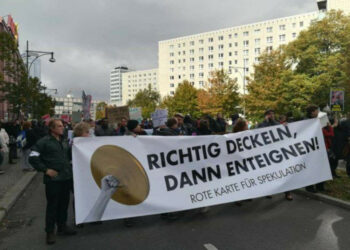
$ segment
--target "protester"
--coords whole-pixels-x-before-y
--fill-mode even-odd
[[[142,129],[137,120],[129,120],[127,123],[127,132],[126,130],[125,135],[131,135],[135,136],[140,135],[147,135],[147,133]]]
[[[117,135],[115,130],[109,127],[107,119],[102,119],[98,125],[96,126],[95,133],[96,136],[113,136]]]
[[[219,113],[218,112],[216,121],[219,127],[219,131],[217,132],[221,133],[225,133],[226,131],[227,124],[221,113]]]
[[[30,132],[31,128],[31,122],[26,121],[26,122],[23,123],[23,129],[21,133],[21,139],[19,147],[21,150],[22,155],[20,160],[20,164],[23,171],[32,171],[34,170],[32,166],[31,166],[29,162],[30,146],[33,146],[29,144],[28,143],[28,136]]]
[[[179,134],[182,135],[190,135],[188,131],[187,127],[184,123],[184,116],[180,113],[176,113],[174,117],[176,118],[178,122]]]
[[[70,196],[70,192],[72,189],[72,168],[70,162],[69,148],[67,141],[63,139],[63,132],[64,128],[61,120],[54,119],[49,122],[49,135],[39,140],[35,145],[30,154],[29,161],[36,170],[44,173],[44,181],[47,201],[46,214],[46,225],[45,230],[47,234],[46,239],[47,244],[54,244],[56,240],[55,237],[55,225],[57,225],[57,230],[58,234],[69,235],[73,235],[77,232],[67,225],[67,215]]]
[[[91,137],[90,130],[90,125],[88,123],[84,122],[81,122],[77,124],[74,127],[74,137]]]
[[[333,119],[331,118],[329,124],[328,122],[327,126],[322,129],[326,147],[328,157],[331,169],[332,175],[334,178],[338,178],[340,177],[336,174],[336,170],[338,163],[338,161],[336,156],[332,149],[332,143],[335,135],[334,130],[335,127],[337,127],[338,123],[337,119]]]
[[[0,175],[5,173],[5,171],[1,169],[4,159],[5,156],[4,156],[6,148],[5,150],[4,145],[6,145],[5,139],[2,133],[0,131]]]
[[[16,141],[18,134],[19,136],[20,129],[18,120],[17,120],[14,122],[9,123],[6,129],[9,136],[9,164],[15,164],[14,160],[17,159],[17,145]]]
[[[318,106],[314,105],[309,105],[306,109],[306,119],[313,119],[318,117],[319,111],[319,110]],[[315,185],[316,186],[312,185],[306,187],[306,191],[313,193],[315,193],[318,191],[325,191],[324,186],[324,182],[322,182],[317,184]]]
[[[175,136],[179,135],[178,123],[177,119],[173,118],[171,118],[167,120],[166,125],[165,127],[162,127],[157,130],[156,129],[155,135],[164,136]]]
[[[201,119],[203,120],[200,120],[199,126],[197,131],[197,135],[210,135],[214,133],[210,130],[209,125],[209,124],[208,120]]]
[[[120,125],[119,123],[119,127],[118,127],[116,132],[118,136],[122,136],[125,135],[126,131],[127,131],[127,127],[128,119],[125,117],[124,116],[121,120]]]
[[[266,111],[264,115],[265,117],[264,121],[259,124],[257,128],[262,128],[272,126],[279,125],[279,124],[275,119],[275,114],[274,110],[270,109],[266,110]]]
[[[347,117],[345,120],[341,122],[341,127],[343,131],[344,135],[343,139],[343,143],[344,145],[342,149],[342,154],[344,158],[346,161],[346,171],[348,176],[350,177],[350,111],[348,114],[347,112]]]

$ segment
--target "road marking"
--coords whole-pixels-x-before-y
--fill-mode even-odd
[[[205,244],[204,243],[204,247],[208,250],[218,250],[215,246],[209,243]]]

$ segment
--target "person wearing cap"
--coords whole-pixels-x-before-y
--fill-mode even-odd
[[[275,119],[275,114],[274,110],[270,109],[266,110],[264,114],[265,118],[264,121],[259,124],[258,124],[257,128],[262,128],[266,127],[279,125],[279,124]]]
[[[180,113],[178,113],[173,116],[177,119],[178,123],[179,134],[182,135],[190,135],[187,128],[184,123],[184,116]]]

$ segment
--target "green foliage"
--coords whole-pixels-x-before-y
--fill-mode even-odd
[[[238,90],[238,85],[236,80],[231,79],[227,73],[223,70],[212,71],[210,75],[211,76],[208,80],[209,83],[205,90],[200,90],[198,93],[198,102],[201,112],[213,115],[220,113],[227,117],[237,112],[236,109],[240,102],[240,98]]]
[[[349,96],[350,90],[350,16],[346,16],[339,12],[332,11],[328,13],[324,19],[312,23],[308,30],[302,31],[297,39],[286,46],[281,47],[269,53],[265,52],[260,58],[260,63],[254,66],[255,72],[252,79],[248,79],[248,83],[247,87],[248,93],[245,97],[246,109],[249,118],[253,120],[261,119],[262,115],[267,108],[275,109],[277,113],[283,114],[289,111],[293,112],[295,116],[301,115],[307,105],[312,103],[318,105],[322,108],[329,103],[329,93],[331,87],[343,87],[346,91],[346,96]],[[349,102],[345,102],[349,111],[350,106]]]
[[[51,97],[44,93],[41,92],[45,90],[37,78],[29,78],[22,60],[19,54],[16,43],[12,36],[5,32],[0,32],[0,60],[4,62],[4,74],[5,75],[0,75],[0,90],[4,94],[0,97],[0,101],[6,101],[10,104],[8,109],[19,118],[21,113],[32,114],[34,118],[39,118],[45,114],[54,114],[54,101]]]
[[[160,95],[157,91],[153,90],[152,89],[151,85],[149,85],[147,89],[142,90],[137,93],[134,99],[129,101],[127,105],[131,107],[141,107],[142,109],[142,117],[145,118],[149,118],[151,117],[151,113],[153,113],[160,101]]]
[[[186,80],[181,83],[180,83],[176,89],[174,96],[168,96],[164,98],[162,103],[161,106],[163,108],[167,108],[169,112],[169,115],[172,116],[176,113],[189,114],[193,117],[198,117],[202,114],[199,110],[197,98],[198,90],[194,87],[193,87],[191,83]]]

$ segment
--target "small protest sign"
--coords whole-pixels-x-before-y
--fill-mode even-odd
[[[158,127],[164,125],[165,125],[166,122],[168,118],[168,110],[164,109],[157,109],[154,113],[153,112],[151,116],[152,118],[153,125],[154,127]]]
[[[131,107],[133,108],[129,108],[129,114],[130,120],[137,120],[140,124],[142,120],[142,108],[138,107]]]
[[[106,116],[110,124],[114,124],[115,125],[119,123],[123,117],[129,119],[129,107],[127,106],[123,106],[119,107],[110,107],[106,108]]]
[[[344,111],[344,95],[345,97],[344,89],[338,88],[333,88],[335,89],[331,89],[330,96],[330,101],[331,111],[335,112],[339,112]]]

